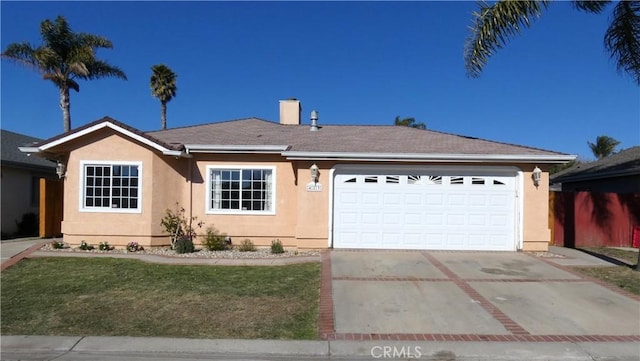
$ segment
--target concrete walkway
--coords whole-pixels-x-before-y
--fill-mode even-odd
[[[130,360],[143,361],[150,360],[336,360],[419,359],[446,361],[482,360],[509,361],[535,360],[558,361],[592,361],[597,360],[636,361],[640,359],[639,344],[630,342],[602,343],[593,342],[573,343],[480,342],[355,341],[291,341],[269,340],[218,340],[122,337],[2,336],[1,360],[8,360]]]

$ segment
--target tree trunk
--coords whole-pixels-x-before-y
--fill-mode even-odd
[[[165,130],[167,125],[166,120],[166,102],[161,102],[161,129],[164,130]]]
[[[68,87],[60,87],[60,106],[62,110],[63,116],[63,127],[65,133],[70,131],[71,127],[70,104],[70,96]]]

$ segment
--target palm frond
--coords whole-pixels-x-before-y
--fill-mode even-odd
[[[503,0],[490,5],[485,1],[479,3],[479,10],[473,13],[474,20],[470,29],[471,33],[467,39],[464,51],[464,58],[468,76],[478,77],[486,64],[489,57],[502,47],[514,36],[520,33],[523,27],[529,28],[532,21],[540,16],[548,5],[548,0],[535,1]]]
[[[24,42],[22,43],[15,43],[8,45],[4,52],[3,51],[1,55],[3,59],[5,59],[16,62],[29,67],[38,68],[39,66],[39,62],[36,56],[36,50],[28,43]]]
[[[82,78],[87,79],[95,79],[105,77],[112,77],[127,80],[126,74],[119,68],[108,63],[104,61],[98,60],[94,60],[94,61],[86,63],[85,64],[88,70],[88,76]]]
[[[582,11],[594,13],[598,14],[602,12],[611,1],[609,0],[575,0],[571,2],[575,8]]]
[[[640,85],[640,1],[620,1],[615,7],[613,13],[611,22],[605,34],[604,41],[606,49],[610,52],[611,58],[615,61],[618,71],[627,73],[632,76],[635,82]]]

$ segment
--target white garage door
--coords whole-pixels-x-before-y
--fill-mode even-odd
[[[336,171],[334,179],[333,247],[339,248],[406,249],[452,250],[504,250],[512,251],[516,249],[516,173],[471,171],[458,169],[430,169],[403,171],[392,171],[380,168],[371,170]]]

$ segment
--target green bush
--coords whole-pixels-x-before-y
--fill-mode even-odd
[[[108,242],[100,242],[99,245],[98,249],[102,251],[109,251],[113,249],[113,246],[109,245]]]
[[[255,252],[256,250],[256,248],[252,241],[249,239],[244,239],[239,246],[238,249],[241,252]]]
[[[126,249],[129,252],[135,252],[144,250],[144,248],[136,242],[131,242],[127,244]]]
[[[204,243],[205,248],[210,251],[216,251],[226,250],[230,247],[226,240],[227,236],[223,233],[220,233],[217,229],[213,227],[209,227],[206,232],[206,235]]]
[[[65,245],[63,241],[55,240],[51,242],[51,247],[54,249],[61,249],[65,248]]]
[[[94,246],[87,243],[83,240],[80,245],[79,248],[81,250],[93,250],[94,248]]]
[[[186,236],[178,239],[175,244],[175,249],[176,253],[180,254],[189,253],[193,253],[195,250],[194,244],[191,238]]]
[[[272,241],[271,246],[271,253],[274,254],[281,254],[285,252],[281,241],[279,239],[275,239],[277,240]]]

